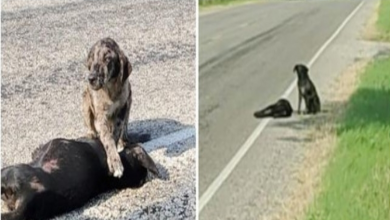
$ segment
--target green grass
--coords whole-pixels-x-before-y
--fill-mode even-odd
[[[382,0],[380,4],[379,12],[379,16],[377,22],[377,27],[380,33],[379,34],[379,38],[382,40],[390,41],[390,0]]]
[[[367,68],[361,79],[360,85],[351,98],[345,114],[337,128],[338,144],[333,157],[324,175],[321,187],[322,191],[317,196],[314,203],[310,206],[306,216],[306,220],[390,220],[390,58],[374,60]],[[380,40],[390,41],[390,0],[381,0],[377,25]]]
[[[306,220],[390,220],[390,58],[373,61],[361,77],[360,85],[351,97],[348,107],[337,129],[338,145],[323,177],[322,190],[308,211]]]

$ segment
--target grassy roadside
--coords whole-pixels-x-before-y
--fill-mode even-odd
[[[379,32],[379,40],[381,40],[390,41],[390,0],[382,0],[380,4],[379,10],[378,13],[377,28]]]
[[[371,219],[380,220],[390,220],[390,136],[390,58],[373,61],[360,79],[361,83],[351,98],[347,109],[337,129],[337,147],[322,180],[322,191],[309,209],[306,219],[311,220],[367,220]]]
[[[310,220],[390,220],[390,215],[390,57],[373,60],[360,78],[360,84],[349,100],[348,107],[337,128],[337,147],[329,164],[322,178],[321,191],[309,209],[305,219]],[[375,26],[379,32],[379,40],[390,40],[390,0],[382,0],[378,13],[378,19]]]

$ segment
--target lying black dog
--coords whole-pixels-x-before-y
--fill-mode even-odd
[[[292,116],[293,110],[288,100],[284,99],[280,99],[275,103],[273,104],[268,106],[265,108],[254,113],[254,117],[259,118],[273,117],[274,118],[283,118]]]
[[[32,155],[33,159],[32,163],[15,165],[1,169],[1,197],[7,206],[11,211],[7,213],[1,213],[1,220],[45,220],[83,206],[91,199],[101,193],[114,189],[121,189],[129,187],[140,187],[145,183],[148,170],[158,176],[159,172],[154,162],[142,147],[136,144],[129,145],[119,154],[124,167],[124,171],[123,176],[119,179],[110,176],[106,161],[106,155],[102,144],[99,139],[93,139],[81,138],[76,140],[62,139],[54,139],[38,148]]]
[[[319,97],[316,91],[316,89],[313,83],[310,79],[308,73],[308,68],[304,65],[300,64],[296,64],[294,68],[294,72],[296,72],[298,76],[298,89],[299,93],[298,108],[298,112],[300,115],[301,111],[301,106],[302,98],[304,99],[306,107],[306,113],[311,114],[315,114],[321,111],[321,106]]]

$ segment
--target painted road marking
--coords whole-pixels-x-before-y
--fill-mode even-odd
[[[176,143],[187,139],[193,137],[196,133],[196,129],[193,127],[189,127],[191,128],[186,128],[158,138],[154,139],[142,144],[143,148],[148,152],[155,149],[157,147],[169,146]]]
[[[261,121],[259,124],[233,157],[222,171],[212,183],[206,190],[200,198],[199,203],[198,213],[200,213],[206,205],[218,190],[234,169],[262,132],[271,119],[267,118],[267,119]],[[364,2],[363,0],[349,15],[338,28],[334,33],[322,46],[308,63],[308,68],[314,63],[330,44],[341,32],[346,25],[362,6]],[[295,88],[297,81],[295,79],[283,94],[282,97],[286,97],[291,94],[292,90]]]

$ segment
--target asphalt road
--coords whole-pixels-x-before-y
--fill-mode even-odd
[[[152,179],[139,189],[130,189],[107,193],[95,199],[82,208],[56,219],[178,219],[182,218],[195,219],[196,211],[196,152],[195,133],[196,111],[196,3],[192,0],[153,1],[149,0],[127,1],[41,0],[35,1],[12,0],[1,2],[2,9],[1,48],[1,166],[31,161],[31,152],[41,144],[58,137],[73,138],[79,137],[86,132],[81,113],[81,94],[84,87],[87,70],[84,64],[90,47],[99,39],[109,36],[116,40],[133,65],[133,71],[130,76],[133,92],[133,103],[130,115],[129,132],[150,135],[153,141],[146,144],[149,152],[162,174],[162,179]]]
[[[199,24],[199,52],[199,76],[199,104],[199,195],[202,196],[206,190],[235,154],[260,122],[252,117],[254,111],[276,101],[294,80],[293,67],[296,63],[307,63],[336,30],[361,1],[357,0],[336,1],[323,0],[319,1],[282,1],[254,3],[200,16]],[[291,167],[301,159],[303,152],[301,138],[296,136],[295,131],[287,130],[274,124],[267,127],[232,173],[215,193],[200,215],[200,219],[258,219],[272,213],[285,192],[291,177]],[[334,77],[334,73],[328,76],[312,74],[312,78],[319,87],[326,87],[326,82]],[[291,123],[280,126],[285,127],[290,126],[299,131],[300,127]],[[330,67],[333,61],[329,61],[320,67]],[[296,100],[291,99],[294,108]]]

